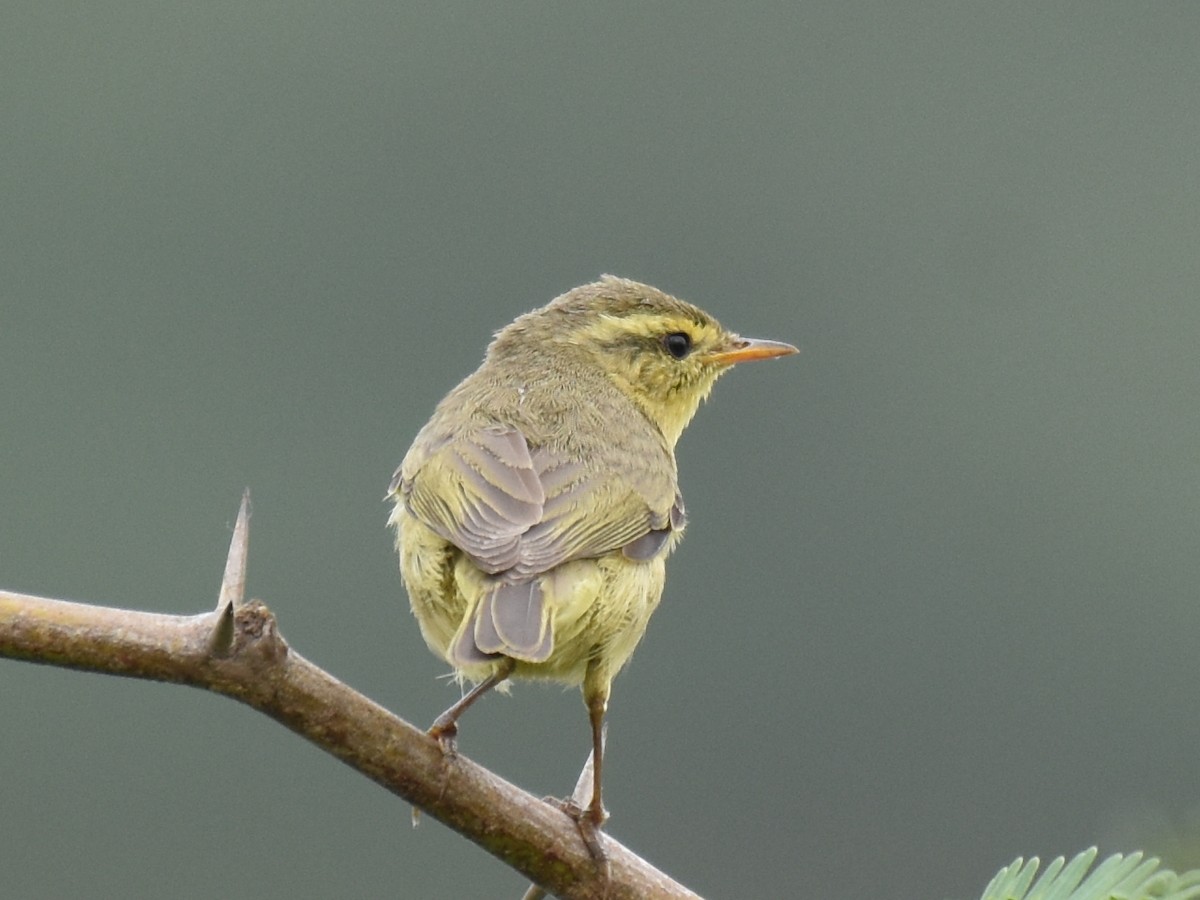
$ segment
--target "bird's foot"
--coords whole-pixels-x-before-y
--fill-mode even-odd
[[[451,758],[456,756],[457,746],[457,725],[455,721],[444,716],[439,716],[428,730],[427,734],[438,742],[444,755]]]
[[[606,873],[608,868],[607,854],[601,840],[603,826],[610,814],[600,805],[583,808],[571,799],[551,798],[545,800],[565,812],[576,824],[581,837],[593,860],[604,867]]]
[[[436,740],[443,754],[443,782],[441,792],[443,797],[452,769],[451,762],[457,757],[457,725],[455,720],[443,714],[439,716],[426,732],[430,737]],[[412,811],[412,823],[415,828],[419,823],[421,814],[420,809],[414,807]]]

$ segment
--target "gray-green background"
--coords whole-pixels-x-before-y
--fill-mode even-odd
[[[492,329],[605,270],[645,280],[704,306],[737,331],[801,344],[802,356],[730,374],[682,440],[679,461],[692,524],[645,642],[614,688],[607,787],[612,833],[707,897],[971,897],[1013,855],[1170,848],[1194,828],[1200,799],[1197,647],[1200,569],[1200,7],[1192,3],[703,3],[65,2],[9,4],[0,29],[0,583],[9,589],[184,614],[212,606],[240,490],[254,490],[250,580],[296,649],[406,717],[426,724],[455,697],[405,609],[380,499],[394,467],[438,398],[477,363]],[[432,820],[413,831],[407,806],[256,713],[202,692],[0,661],[0,861],[6,897],[519,897],[522,881]],[[538,794],[566,792],[587,750],[587,722],[577,692],[534,685],[486,701],[465,720],[463,751]]]

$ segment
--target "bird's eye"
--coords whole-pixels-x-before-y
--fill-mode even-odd
[[[692,342],[690,336],[683,332],[676,332],[665,335],[662,341],[665,349],[672,357],[678,360],[682,359],[687,356],[692,348]]]

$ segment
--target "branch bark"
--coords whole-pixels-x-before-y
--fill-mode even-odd
[[[525,792],[461,755],[446,757],[435,740],[302,657],[286,644],[269,609],[259,601],[241,602],[246,559],[247,509],[244,501],[233,541],[217,610],[196,616],[176,616],[126,610],[0,591],[0,657],[116,675],[190,685],[228,696],[259,710],[490,852],[552,895],[573,900],[641,898],[699,898],[611,838],[603,837],[609,871],[593,862],[574,823],[563,811]]]

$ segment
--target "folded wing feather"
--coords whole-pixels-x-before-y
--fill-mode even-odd
[[[411,514],[465,553],[482,572],[496,576],[495,587],[483,598],[452,644],[450,655],[456,664],[476,663],[502,655],[533,662],[545,661],[553,651],[553,627],[539,577],[567,561],[600,556],[622,547],[630,560],[647,560],[662,552],[672,531],[683,527],[683,506],[671,471],[657,478],[646,474],[663,470],[650,465],[626,479],[623,472],[588,472],[580,461],[545,447],[531,450],[522,432],[513,426],[495,425],[429,443],[424,458],[406,460],[396,484]]]

